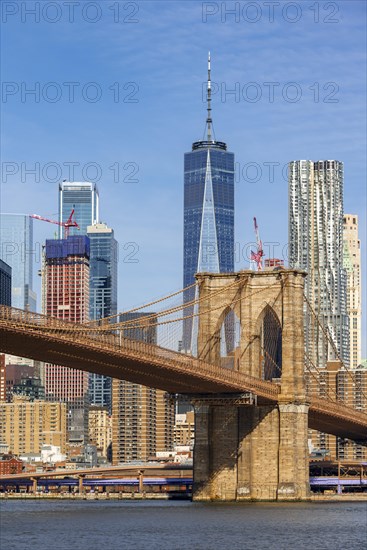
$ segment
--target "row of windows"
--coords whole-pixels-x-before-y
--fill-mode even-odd
[[[234,154],[227,151],[212,150],[212,148],[209,152],[209,158],[211,165],[225,169],[230,171],[234,171]],[[206,165],[208,157],[208,150],[197,150],[184,154],[184,170],[185,172],[190,170],[199,168]]]

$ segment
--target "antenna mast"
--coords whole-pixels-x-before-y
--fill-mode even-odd
[[[212,128],[211,107],[211,63],[210,50],[208,53],[208,71],[207,92],[207,141],[212,141]]]

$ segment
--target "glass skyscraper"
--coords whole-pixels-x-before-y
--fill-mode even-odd
[[[89,315],[91,320],[95,320],[110,316],[117,313],[117,276],[118,244],[114,237],[114,231],[103,223],[99,223],[87,227],[87,234],[90,240],[90,260],[91,264],[90,279],[90,304]]]
[[[112,229],[108,228],[106,224],[98,223],[87,227],[87,234],[90,240],[90,280],[89,303],[89,315],[91,320],[95,320],[107,317],[117,313],[117,276],[118,246]],[[108,407],[111,414],[112,382],[111,378],[101,375],[93,373],[89,375],[89,394],[91,404]]]
[[[11,306],[11,267],[0,259],[0,305]]]
[[[185,153],[184,162],[184,265],[183,283],[184,289],[195,282],[195,274],[199,272],[208,272],[217,273],[234,271],[234,154],[228,151],[225,143],[212,138],[210,55],[208,65],[208,84],[206,132],[206,139],[193,143],[191,152]],[[183,350],[194,353],[195,346],[194,342],[196,327],[191,318],[184,321],[183,342]],[[184,303],[193,300],[195,296],[195,287],[184,292]],[[184,316],[190,316],[190,308],[186,308]]]
[[[0,258],[12,268],[12,306],[21,309],[28,309],[31,311],[36,311],[36,295],[33,289],[33,264],[36,253],[33,242],[33,219],[26,215],[20,214],[14,214],[2,213],[0,217]]]
[[[97,185],[89,182],[62,182],[59,186],[59,221],[64,222],[68,219],[72,210],[75,209],[74,217],[80,228],[80,230],[74,227],[70,228],[69,235],[86,235],[88,226],[99,222],[99,197]],[[63,238],[63,227],[59,228],[59,238]]]

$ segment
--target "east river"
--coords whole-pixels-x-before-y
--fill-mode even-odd
[[[192,503],[188,501],[104,501],[4,500],[0,502],[1,512],[0,548],[6,550],[118,550],[122,549],[143,550],[248,550],[256,549],[295,550],[301,549],[324,550],[358,550],[367,548],[367,504],[363,502],[345,503],[286,503],[212,504]]]

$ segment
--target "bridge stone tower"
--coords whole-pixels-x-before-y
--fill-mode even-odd
[[[308,407],[304,371],[303,291],[306,273],[299,270],[282,269],[270,271],[256,272],[246,270],[232,274],[198,274],[200,306],[198,341],[198,357],[213,364],[221,364],[220,336],[224,320],[229,312],[233,311],[239,321],[240,330],[239,345],[234,353],[233,369],[259,379],[268,379],[281,385],[277,400],[255,399],[241,399],[239,395],[199,396],[194,400],[196,414],[194,462],[194,479],[193,498],[198,501],[217,500],[305,500],[309,495],[307,431],[308,427]],[[268,334],[274,332],[268,328],[272,323],[277,332],[276,357],[267,342]],[[277,362],[279,373],[266,373],[263,365]]]

